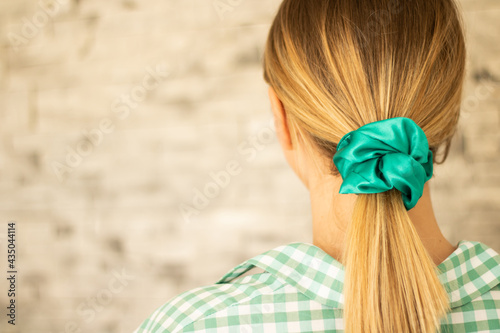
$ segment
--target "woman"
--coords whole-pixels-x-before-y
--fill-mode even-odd
[[[367,1],[337,0],[284,0],[271,28],[264,56],[264,77],[267,83],[279,141],[289,164],[309,190],[313,217],[313,243],[292,243],[266,252],[240,264],[213,285],[190,290],[172,299],[144,322],[137,332],[434,332],[500,332],[500,255],[483,243],[463,240],[455,245],[449,243],[441,233],[434,215],[427,181],[432,177],[433,164],[445,161],[458,122],[465,64],[465,48],[461,23],[456,5],[452,0],[377,0]],[[264,272],[254,272],[256,266]]]

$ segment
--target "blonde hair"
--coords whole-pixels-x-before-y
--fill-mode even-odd
[[[412,118],[425,132],[436,163],[442,163],[447,157],[451,140],[458,122],[465,66],[465,45],[461,18],[456,4],[451,0],[378,0],[366,1],[338,0],[284,0],[271,27],[264,55],[264,79],[275,91],[285,109],[293,141],[306,137],[331,160],[336,151],[336,145],[345,134],[371,122],[397,117]],[[345,332],[438,332],[441,320],[449,310],[448,296],[437,275],[437,268],[423,244],[403,204],[400,191],[392,190],[384,193],[358,195],[351,222],[347,231],[346,246],[342,261],[346,268],[344,291],[344,318]],[[331,161],[332,173],[339,174]]]

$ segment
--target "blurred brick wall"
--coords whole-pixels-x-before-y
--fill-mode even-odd
[[[130,332],[159,305],[182,291],[214,282],[233,266],[261,252],[292,241],[311,241],[308,193],[286,164],[272,131],[266,86],[262,79],[261,56],[270,23],[279,4],[279,0],[160,0],[134,1],[60,0],[51,3],[32,0],[1,1],[0,6],[0,33],[2,44],[0,55],[0,236],[0,268],[5,271],[7,221],[16,220],[19,271],[17,327],[7,326],[3,309],[0,324],[1,332]],[[437,168],[432,183],[433,199],[442,230],[453,244],[462,239],[482,241],[500,252],[500,40],[500,3],[492,0],[462,1],[466,19],[469,48],[469,63],[462,121],[448,161]],[[7,285],[3,278],[0,283],[0,307],[5,310]],[[196,199],[197,211],[189,210]],[[205,198],[198,192],[208,192],[211,197]]]

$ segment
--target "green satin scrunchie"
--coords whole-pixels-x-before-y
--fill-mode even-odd
[[[414,121],[408,118],[398,117],[370,123],[346,134],[340,141],[337,147],[337,151],[333,158],[334,163],[342,176],[343,182],[340,189],[340,193],[348,193],[363,194],[384,192],[396,188],[401,192],[404,204],[407,210],[413,208],[423,194],[424,184],[432,177],[433,169],[432,151],[430,151],[425,133]]]

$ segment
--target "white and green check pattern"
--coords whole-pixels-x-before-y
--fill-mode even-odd
[[[343,290],[345,267],[318,247],[307,243],[291,243],[268,251],[246,261],[235,267],[214,284],[190,290],[178,295],[154,312],[135,332],[139,333],[148,332],[228,332],[343,332],[343,309],[344,305]],[[463,240],[458,243],[458,248],[443,262],[437,267],[440,271],[439,279],[448,292],[452,310],[442,322],[442,332],[500,332],[500,255],[483,243]],[[239,277],[256,266],[266,272]]]

